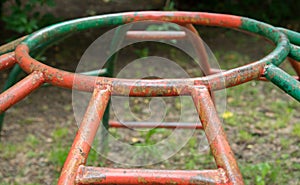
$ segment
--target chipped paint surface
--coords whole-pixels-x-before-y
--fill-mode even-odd
[[[17,61],[16,61],[14,52],[9,52],[11,53],[7,53],[0,56],[0,71],[3,70],[11,68]]]
[[[29,75],[25,78],[23,79],[12,87],[7,90],[1,94],[0,95],[0,114],[24,98],[36,89],[41,86],[44,82],[43,74],[40,72],[33,72],[33,73]]]
[[[202,185],[215,184],[222,185],[229,184],[227,177],[224,178],[224,174],[223,170],[218,169],[214,170],[165,170],[143,169],[127,169],[113,168],[91,167],[83,165],[79,167],[78,174],[76,181],[79,185],[88,184],[112,184],[125,185],[129,184],[134,185],[142,184],[153,185],[153,184],[160,185]]]
[[[297,100],[300,101],[300,82],[293,78],[288,74],[279,68],[271,64],[265,67],[265,73],[264,73],[267,79],[268,79],[276,85],[287,93],[289,94]]]
[[[218,167],[224,169],[229,182],[234,185],[243,185],[243,179],[238,166],[235,159],[232,151],[227,140],[226,135],[223,129],[212,101],[208,89],[204,86],[200,86],[198,87],[194,87],[192,91],[192,97],[200,119],[204,129],[213,156]],[[223,173],[222,169],[220,172]]]
[[[1,46],[0,47],[0,55],[10,52],[14,50],[15,50],[16,46],[20,44],[21,42],[27,38],[27,36],[23,36],[23,37],[17,39]]]
[[[29,51],[37,47],[49,38],[54,39],[66,34],[91,28],[112,25],[117,25],[134,21],[149,20],[168,21],[180,24],[197,24],[215,26],[219,26],[231,28],[237,28],[263,35],[267,37],[278,44],[274,51],[264,58],[251,64],[227,71],[223,73],[219,73],[205,77],[189,79],[183,79],[165,80],[170,95],[177,95],[188,94],[188,88],[191,84],[208,86],[212,90],[234,86],[260,77],[266,63],[272,63],[279,65],[287,55],[289,51],[288,42],[286,36],[275,28],[267,24],[257,21],[236,16],[195,12],[131,12],[126,13],[111,14],[72,20],[47,27],[30,35],[23,43],[16,48],[16,55],[19,65],[28,73],[35,71],[42,71],[45,75],[47,83],[63,87],[89,91],[93,91],[96,78],[76,75],[77,80],[74,80],[74,74],[56,69],[41,63],[35,60],[28,55]],[[169,94],[158,87],[158,83],[150,80],[141,82],[142,86],[136,85],[136,80],[114,79],[110,79],[102,77],[99,81],[111,83],[118,85],[113,85],[112,93],[122,95],[143,96],[161,96]],[[177,84],[182,84],[179,89]]]
[[[74,185],[75,181],[80,165],[84,165],[85,164],[93,141],[102,118],[106,107],[110,97],[110,87],[108,86],[99,85],[95,89],[87,109],[79,129],[77,133],[69,153],[67,158],[64,164],[58,183],[60,185]]]
[[[237,16],[196,12],[128,12],[83,18],[64,22],[50,26],[6,45],[0,47],[0,54],[7,53],[0,56],[0,70],[6,69],[18,63],[29,75],[11,88],[0,95],[0,114],[46,82],[56,86],[67,88],[93,92],[92,98],[63,168],[58,184],[62,185],[85,184],[203,184],[222,184],[243,185],[242,177],[213,104],[209,91],[232,87],[256,79],[263,79],[262,74],[268,79],[300,102],[300,82],[290,76],[276,66],[280,65],[288,55],[295,60],[291,59],[291,63],[299,76],[300,72],[299,62],[300,58],[300,34],[289,30],[279,28],[254,20]],[[207,76],[195,78],[181,79],[158,79],[154,80],[140,79],[119,79],[103,77],[95,77],[71,73],[48,66],[34,59],[29,55],[59,39],[63,39],[66,35],[91,28],[122,24],[141,20],[152,20],[173,22],[185,26],[192,31],[196,31],[192,24],[224,27],[245,30],[268,38],[276,44],[276,48],[268,55],[260,60],[247,65],[221,72],[217,71],[213,72],[207,62],[204,63],[204,72]],[[192,96],[202,124],[198,127],[204,130],[209,141],[211,150],[218,168],[214,170],[198,170],[192,171],[170,170],[124,169],[119,169],[88,167],[84,166],[86,162],[92,143],[108,102],[111,95],[128,96],[178,96],[183,95]],[[129,37],[138,37],[142,39],[154,36],[158,38],[166,37],[165,33],[159,32],[154,33],[144,32],[128,33]],[[168,33],[168,38],[182,38],[186,35],[180,32]],[[193,45],[200,51],[203,46],[199,45]],[[109,123],[113,126],[119,127],[118,123]],[[170,129],[177,125],[169,123]],[[6,53],[14,49],[16,52]],[[147,126],[146,123],[140,126]]]

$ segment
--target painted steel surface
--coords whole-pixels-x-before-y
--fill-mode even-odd
[[[236,161],[218,117],[209,91],[232,87],[255,79],[267,79],[300,102],[300,82],[278,67],[289,55],[291,63],[299,76],[300,44],[300,34],[296,32],[282,28],[276,28],[268,24],[247,18],[230,15],[195,12],[128,12],[90,17],[72,20],[53,25],[21,38],[0,48],[0,70],[7,69],[15,65],[14,69],[20,70],[16,63],[29,75],[0,95],[0,114],[28,95],[33,91],[45,83],[67,88],[93,92],[92,97],[61,173],[58,184],[140,184],[227,184],[240,185],[244,183]],[[223,27],[241,30],[261,35],[271,40],[276,46],[274,50],[264,58],[249,64],[222,72],[211,69],[209,65],[204,65],[207,76],[194,78],[180,79],[161,79],[157,80],[135,79],[120,79],[112,78],[111,68],[104,72],[110,77],[97,77],[71,73],[48,66],[34,59],[30,54],[37,52],[55,41],[73,33],[91,28],[122,24],[144,20],[152,20],[172,22],[185,26],[192,31],[197,33],[192,24]],[[218,169],[211,170],[191,171],[131,169],[117,169],[90,167],[85,166],[89,151],[99,125],[109,101],[110,96],[128,96],[126,95],[143,97],[154,96],[192,96],[202,124],[197,127],[204,130]],[[130,32],[126,34],[130,38],[137,37],[143,39],[152,37],[161,38],[167,37],[181,39],[186,35],[182,32],[178,32],[167,35],[161,32]],[[120,123],[110,121],[109,125],[116,127],[123,127]],[[170,128],[177,128],[177,124],[169,123],[164,126]],[[149,123],[142,123],[140,127],[149,126]],[[201,49],[202,45],[194,45],[195,48]],[[195,127],[187,124],[184,128]]]

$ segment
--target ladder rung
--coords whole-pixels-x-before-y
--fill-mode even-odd
[[[79,184],[114,184],[125,185],[133,184],[131,185],[144,184],[169,184],[192,185],[213,183],[218,184],[227,184],[228,180],[223,169],[205,170],[165,170],[143,169],[119,169],[96,167],[80,166],[77,174],[76,181]]]
[[[122,123],[117,121],[110,121],[109,124],[110,127],[121,128],[167,128],[174,129],[178,128],[185,129],[203,129],[201,123],[182,122],[165,122],[161,123],[155,122],[126,122]]]

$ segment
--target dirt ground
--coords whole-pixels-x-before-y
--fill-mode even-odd
[[[259,184],[259,178],[266,178],[266,184],[298,184],[300,177],[300,156],[299,148],[300,136],[295,131],[296,125],[300,123],[299,104],[273,85],[260,82],[251,82],[247,84],[227,91],[227,111],[234,114],[228,118],[224,117],[224,126],[237,160],[245,176],[247,184]],[[55,184],[62,165],[76,132],[77,127],[72,108],[72,90],[49,86],[40,88],[7,111],[3,129],[1,133],[0,176],[0,184]],[[272,48],[265,40],[258,38],[249,39],[247,35],[222,29],[197,27],[204,39],[216,56],[219,62],[230,61],[220,67],[227,69],[254,61],[266,55]],[[45,63],[63,70],[74,71],[83,52],[96,38],[110,28],[84,32],[71,37],[64,41],[48,49],[44,55],[47,59]],[[197,153],[197,149],[191,141],[185,147],[169,160],[146,167],[165,169],[195,169],[210,168],[214,167],[212,158],[208,150]],[[141,137],[121,128],[121,131],[112,130],[112,132],[118,133],[121,138],[129,142],[146,141]],[[121,57],[126,58],[129,62],[138,57],[136,51],[139,47],[130,47],[127,52],[120,53]],[[94,153],[97,162],[90,162],[93,164],[117,167],[123,166],[103,159]],[[2,87],[9,72],[9,70],[0,73],[0,87]],[[141,108],[135,111],[142,117],[145,112]],[[161,55],[165,52],[149,47],[155,52]],[[159,141],[160,134],[151,138]],[[133,103],[134,105],[143,104],[140,100]],[[168,116],[176,116],[176,112]],[[278,126],[279,122],[286,124]],[[190,70],[191,75],[196,71]],[[194,135],[200,134],[198,130]],[[187,69],[192,66],[186,65]],[[204,155],[210,156],[205,159]],[[281,169],[277,166],[283,165]],[[293,132],[297,134],[291,136]],[[285,63],[284,67],[289,66]],[[287,175],[283,175],[281,171]]]

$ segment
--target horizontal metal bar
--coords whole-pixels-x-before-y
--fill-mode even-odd
[[[187,185],[210,184],[227,184],[227,178],[223,169],[207,170],[165,170],[143,169],[116,169],[110,168],[92,167],[80,166],[76,180],[77,184],[114,184],[123,185],[152,184],[174,184]]]
[[[133,39],[164,39],[168,40],[175,39],[182,39],[186,37],[186,33],[183,31],[127,31],[126,36],[126,38]]]
[[[110,121],[109,124],[110,127],[119,128],[168,128],[173,129],[177,128],[188,129],[203,129],[201,123],[182,122],[164,122],[160,123],[156,122],[126,122],[122,123],[117,121]]]

